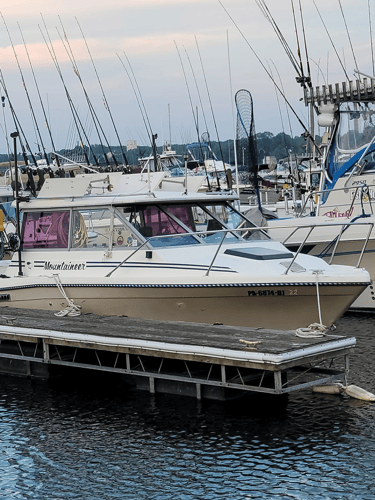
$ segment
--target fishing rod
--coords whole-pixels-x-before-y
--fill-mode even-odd
[[[64,37],[66,41],[69,48],[70,53],[66,50],[65,44],[59,32],[59,35],[66,51],[70,59],[73,66],[74,71],[78,78],[81,84],[92,118],[94,126],[99,138],[107,166],[109,166],[109,162],[102,143],[98,128],[99,127],[111,155],[114,161],[116,167],[118,167],[118,162],[112,150],[108,140],[100,122],[97,115],[93,105],[88,95],[83,83],[72,49],[60,17],[59,16],[60,23],[64,33]]]
[[[93,151],[90,143],[85,132],[78,114],[72,100],[67,88],[56,56],[50,36],[44,20],[43,16],[41,15],[46,32],[49,40],[50,46],[49,46],[45,36],[39,24],[38,26],[39,28],[48,50],[54,64],[59,76],[65,91],[66,96],[71,110],[73,118],[77,131],[80,141],[81,148],[83,152],[87,164],[89,167],[90,162],[86,151],[83,144],[83,141],[79,126],[80,126],[87,142],[90,151],[93,157],[96,166],[99,167],[98,161]]]
[[[228,66],[229,80],[230,100],[232,113],[233,129],[233,147],[234,153],[235,171],[236,175],[237,195],[240,196],[239,185],[238,161],[237,154],[237,138],[235,118],[234,111],[234,102],[233,95],[232,80],[231,63],[230,52],[229,37],[229,33],[227,29],[227,48]],[[230,145],[229,150],[230,152]]]
[[[104,149],[104,147],[100,133],[98,128],[97,123],[91,102],[85,88],[73,55],[71,51],[71,48],[66,35],[64,28],[63,28],[65,39],[68,45],[69,49],[67,48],[61,35],[58,29],[56,28],[57,32],[59,36],[63,46],[72,64],[73,70],[78,78],[82,88],[88,107],[89,112],[91,115],[92,120],[98,137],[104,159],[108,168],[109,164],[108,159]],[[87,126],[87,122],[85,125]]]
[[[318,84],[319,82],[319,72],[322,77],[325,85],[327,85],[327,79],[326,79],[324,74],[320,66],[320,59],[319,57],[318,63],[313,59],[311,57],[309,58],[317,67],[317,72],[318,70],[317,79]]]
[[[289,173],[291,177],[291,179],[293,179],[292,174],[292,170],[291,165],[289,159],[289,153],[286,141],[286,136],[285,132],[283,116],[282,115],[280,103],[279,99],[279,95],[276,88],[275,87],[275,91],[276,99],[279,111],[280,118],[283,134],[284,144],[287,156],[288,156],[288,161]],[[270,66],[268,63],[270,73],[272,74],[272,71]],[[277,176],[277,167],[276,169],[276,178]],[[272,62],[274,65],[273,61],[270,62]],[[276,70],[276,68],[275,64],[275,68]]]
[[[264,0],[256,0],[257,5],[259,6],[266,18],[270,22],[295,70],[297,74],[296,81],[306,90],[312,90],[312,86],[311,71],[309,61],[306,38],[304,22],[302,10],[301,0],[299,0],[299,6],[305,52],[307,72],[307,75],[304,74],[300,43],[298,33],[295,10],[293,0],[291,0],[291,5],[297,45],[297,52],[299,60],[299,69],[297,60],[273,17],[272,16]],[[317,107],[313,101],[310,106],[310,136],[306,138],[310,141],[312,152],[314,152],[315,143],[310,138],[315,136],[314,129],[314,110],[318,115],[319,112]]]
[[[312,84],[310,64],[309,59],[307,45],[306,37],[302,7],[301,0],[299,0],[300,15],[301,21],[302,31],[305,50],[306,64],[308,74],[306,82],[310,90],[312,89]],[[309,105],[310,123],[310,134],[315,138],[315,131],[314,110],[318,115],[318,108],[312,100]],[[313,144],[310,139],[307,145],[309,148],[309,153],[311,147],[311,152],[313,157],[315,156],[314,143]],[[298,170],[297,174],[299,178]]]
[[[299,46],[298,35],[297,38],[298,52],[300,60],[298,62],[293,53],[290,47],[278,26],[267,6],[264,0],[256,0],[256,3],[266,19],[270,23],[281,43],[281,44],[285,51],[298,76],[303,83],[305,78],[304,74],[303,67]],[[293,19],[294,17],[295,29],[296,29],[295,15],[294,10],[293,2],[292,1]]]
[[[316,9],[322,23],[325,29],[327,35],[335,52],[339,62],[342,68],[344,73],[347,80],[350,81],[350,79],[339,55],[331,37],[328,30],[326,26],[319,10],[316,4],[315,0],[313,0],[313,3]]]
[[[370,0],[368,0],[368,7],[369,25],[370,38],[371,48],[371,55],[372,65],[373,75],[375,75],[375,71],[374,54],[373,39],[372,32],[371,13],[370,4]]]
[[[140,101],[142,104],[145,116],[150,130],[150,134],[152,139],[151,141],[151,145],[153,150],[154,160],[154,166],[156,172],[157,170],[157,160],[158,162],[157,153],[157,149],[156,144],[157,134],[153,134],[148,115],[141,92],[139,87],[138,82],[129,59],[127,55],[124,50],[124,53],[125,56],[134,80],[140,99]]]
[[[310,138],[319,154],[323,154],[319,146],[316,142],[315,139],[302,121],[285,95],[282,91],[279,86],[270,73],[243,33],[222,3],[221,0],[218,1],[242,37],[264,70],[275,86],[287,105],[294,115],[303,129],[306,136]]]
[[[127,61],[131,71],[133,77],[133,81],[129,72],[119,54],[117,55],[127,75],[130,82],[137,101],[146,130],[148,136],[153,150],[154,162],[154,167],[157,172],[157,151],[156,144],[157,134],[153,134],[152,130],[148,116],[140,90],[133,70],[129,60],[125,52],[124,53]]]
[[[346,20],[342,6],[341,1],[342,0],[338,0],[338,1],[343,19],[345,26],[347,35],[351,49],[352,54],[357,72],[359,74],[359,70],[356,57],[354,51],[354,50],[349,32]],[[359,78],[360,78],[360,74],[359,76],[358,74]]]
[[[74,124],[73,120],[70,120],[65,143],[65,147],[66,151],[70,150],[72,148],[70,147],[73,142],[73,132]]]
[[[2,72],[0,69],[0,85],[2,86],[10,108],[16,130],[19,134],[19,140],[21,145],[23,158],[27,167],[29,164],[29,160],[27,156],[26,150],[27,149],[29,152],[35,165],[37,165],[36,160],[33,154],[18,118],[10,99],[5,83],[4,77]],[[26,145],[26,149],[25,148],[22,138],[23,137]]]
[[[305,50],[306,63],[307,71],[307,85],[312,89],[311,72],[308,53],[306,35],[304,23],[301,0],[299,0],[300,15],[301,21],[302,31]]]
[[[210,94],[207,81],[205,72],[201,55],[196,35],[195,39],[199,57],[204,78],[206,88],[209,101],[210,105],[211,112],[214,124],[218,142],[221,157],[224,171],[225,171],[225,167],[224,158],[223,154],[216,121],[214,113]],[[220,185],[219,178],[217,175],[218,187],[220,190]],[[214,161],[215,171],[216,173],[216,167]]]
[[[184,49],[191,69],[195,84],[200,104],[202,111],[203,118],[205,123],[206,130],[208,131],[208,126],[205,114],[201,97],[195,74],[190,58],[185,48],[184,46]],[[210,187],[207,170],[205,162],[204,163],[204,167],[207,179],[208,187],[210,191]],[[210,141],[210,136],[208,135],[209,144],[212,151],[211,139]],[[215,172],[217,177],[216,167],[215,162],[214,164]],[[198,112],[197,114],[197,129],[198,127]],[[198,135],[199,137],[199,133],[198,131]],[[203,157],[203,152],[202,155]]]
[[[291,0],[291,4],[293,19],[295,32],[296,36],[297,50],[297,54],[299,59],[301,74],[303,74],[303,65],[299,39],[297,26],[296,17],[295,13],[294,4],[293,0]]]
[[[6,140],[7,147],[8,159],[10,168],[11,170],[11,158],[10,147],[8,138],[8,134],[6,122],[5,113],[5,101],[6,97],[5,96],[1,96],[2,106],[2,110],[4,126],[4,133]]]
[[[307,75],[305,75],[302,59],[300,42],[299,39],[294,5],[293,0],[291,0],[291,4],[294,26],[296,35],[298,62],[292,50],[282,33],[266,4],[265,0],[256,0],[256,2],[266,19],[271,25],[280,41],[282,46],[295,70],[297,75],[296,80],[301,86],[304,89],[312,89],[311,74],[307,52],[307,48],[304,25],[303,19],[301,2],[299,1],[301,19],[303,36],[305,47],[307,70]],[[316,112],[319,110],[312,104]]]
[[[10,43],[13,50],[14,55],[18,68],[27,99],[29,106],[33,122],[42,147],[43,153],[48,166],[50,164],[48,156],[45,149],[43,141],[35,114],[27,87],[19,61],[8,27],[2,13],[0,13],[2,19],[7,32]]]
[[[75,18],[80,30],[87,49],[88,53],[96,75],[102,94],[103,101],[105,109],[108,111],[115,132],[121,151],[125,165],[128,166],[129,164],[127,157],[124,150],[116,127],[115,122],[104,91],[96,66],[93,59],[87,42],[85,36],[79,23],[76,17]]]
[[[23,34],[20,26],[17,22],[19,29],[22,38],[29,63],[33,77],[35,85],[38,95],[43,114],[50,139],[53,152],[54,151],[56,151],[52,135],[47,117],[44,105],[36,78],[34,70],[32,65],[31,60]],[[60,166],[59,159],[57,156],[55,158],[58,169]]]
[[[188,94],[191,107],[191,109],[196,130],[197,134],[197,138],[203,161],[204,163],[204,156],[199,133],[198,121],[196,115],[195,116],[191,95],[190,90],[187,79],[185,70],[181,56],[176,41],[174,41],[176,49],[178,54],[182,69]],[[211,189],[209,183],[209,179],[207,173],[206,166],[204,166],[209,189]]]
[[[152,129],[144,102],[141,91],[140,90],[137,79],[133,70],[132,66],[128,57],[125,51],[123,51],[125,57],[129,66],[136,87],[140,98],[140,101],[142,104],[145,116],[149,127],[150,133],[152,136]]]

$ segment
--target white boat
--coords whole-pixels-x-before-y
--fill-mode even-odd
[[[37,198],[20,204],[22,215],[21,248],[10,261],[4,262],[0,282],[0,297],[2,306],[41,309],[62,312],[79,307],[82,312],[165,320],[290,329],[305,327],[317,321],[331,326],[369,284],[369,275],[365,270],[352,267],[328,265],[324,260],[300,253],[293,253],[258,229],[236,209],[238,197],[227,192],[204,193],[190,192],[182,187],[180,191],[167,191],[164,172],[143,174],[122,175],[118,173],[78,175],[74,178],[46,179]]]
[[[371,278],[375,279],[375,232],[373,228],[375,224],[374,208],[375,196],[375,128],[373,124],[373,116],[375,112],[375,79],[364,78],[348,85],[336,85],[314,90],[312,94],[306,97],[306,103],[314,103],[319,106],[318,122],[325,127],[322,144],[323,154],[320,165],[311,169],[311,189],[301,198],[278,203],[274,209],[279,218],[268,221],[270,235],[293,249],[305,241],[305,248],[309,254],[321,256],[330,262],[348,265],[356,265],[366,243],[366,250],[360,263],[369,271]],[[372,283],[353,305],[351,309],[375,311],[375,293]],[[312,224],[317,226],[309,236],[307,227]],[[319,176],[319,189],[313,188]],[[292,228],[286,229],[287,224]]]

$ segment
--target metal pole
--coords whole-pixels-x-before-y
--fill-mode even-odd
[[[185,190],[184,194],[187,194],[188,187],[187,184],[188,182],[187,169],[188,155],[184,155],[185,171]]]
[[[15,181],[15,190],[16,212],[16,223],[17,233],[20,240],[21,238],[20,224],[19,195],[19,180],[18,176],[17,153],[17,138],[20,134],[18,132],[14,132],[9,135],[13,138],[14,148],[14,159]],[[18,274],[19,276],[23,276],[22,268],[21,251],[21,247],[19,243],[18,252],[18,265],[19,269]]]
[[[156,172],[158,171],[157,157],[157,153],[156,140],[158,136],[157,134],[153,134],[152,137],[152,145],[154,160],[154,167],[153,171]]]

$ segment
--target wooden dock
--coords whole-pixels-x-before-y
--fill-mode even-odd
[[[124,317],[107,317],[85,314],[75,317],[56,317],[52,311],[40,311],[3,307],[0,316],[0,372],[21,376],[48,378],[56,374],[63,375],[65,367],[95,370],[117,373],[133,380],[137,388],[155,393],[160,392],[182,394],[198,398],[221,399],[252,392],[280,395],[322,384],[346,380],[349,373],[349,355],[355,347],[356,339],[331,332],[320,338],[298,338],[295,331],[285,331],[190,323],[153,321]]]

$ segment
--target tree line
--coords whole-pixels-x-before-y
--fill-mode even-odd
[[[256,134],[257,154],[259,163],[263,163],[265,157],[272,156],[279,160],[286,158],[291,154],[296,155],[302,155],[306,154],[306,147],[307,143],[305,138],[301,136],[292,137],[288,134],[282,133],[275,135],[270,132],[262,132]],[[210,146],[217,159],[225,162],[234,165],[235,161],[233,140],[227,140],[220,143],[216,141],[211,141]],[[129,165],[137,165],[139,158],[151,155],[153,154],[151,146],[141,146],[126,152]],[[109,153],[109,149],[105,146],[96,144],[92,144],[91,149],[101,164],[105,164],[105,159],[104,154]],[[182,155],[186,154],[188,145],[184,144],[172,144],[171,148],[178,155]],[[75,155],[82,154],[81,146],[77,146],[75,150],[69,151],[64,149],[57,152],[64,156]],[[121,150],[120,146],[111,146],[112,151],[119,163],[123,163]],[[243,162],[243,151],[237,151],[237,162],[240,166]],[[5,163],[9,161],[8,154],[0,154],[0,161]],[[164,146],[157,146],[158,153],[162,152]],[[23,163],[23,157],[19,152],[18,160]],[[86,146],[85,148],[90,158],[90,149]],[[318,143],[320,137],[316,137]]]

